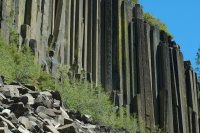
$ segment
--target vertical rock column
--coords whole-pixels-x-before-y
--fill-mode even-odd
[[[73,65],[75,60],[75,25],[76,11],[76,0],[72,0],[71,3],[71,15],[70,30],[70,65]]]
[[[140,114],[138,114],[140,118],[146,121],[146,123],[147,129],[151,130],[154,128],[155,124],[154,112],[153,99],[152,85],[151,72],[151,62],[150,39],[150,26],[146,23],[143,22],[142,14],[142,10],[140,5],[136,5],[134,11],[135,32],[135,40],[137,55],[136,59],[137,63],[137,74],[138,92],[137,90],[138,95],[137,98],[138,98],[137,102],[141,102],[140,104],[142,109],[137,112],[141,111]]]
[[[113,30],[112,28],[113,24],[112,26],[112,19],[113,21],[112,14],[112,0],[105,0],[105,5],[104,9],[105,13],[104,19],[105,25],[104,24],[105,35],[104,33],[105,38],[103,39],[105,39],[104,43],[105,47],[104,45],[105,54],[104,52],[105,56],[104,54],[105,59],[103,59],[105,62],[104,71],[105,69],[104,75],[105,79],[104,77],[105,90],[110,93],[111,93],[113,88],[112,83],[112,38],[113,40],[112,35]]]
[[[48,39],[51,33],[51,22],[50,25],[50,29],[49,26],[49,18],[51,18],[49,10],[53,8],[51,7],[56,5],[53,2],[53,5],[48,2],[50,1],[45,0],[43,1],[38,5],[41,5],[41,12],[39,9],[37,21],[37,26],[41,27],[40,28],[40,33],[40,34],[38,33],[38,35],[38,36],[35,37],[38,39],[39,39],[38,42],[39,43],[37,47],[39,56],[38,59],[39,57],[39,63],[41,64],[45,61],[49,51],[50,47],[49,45],[48,47]],[[51,11],[54,13],[54,10]],[[51,14],[52,16],[52,13]]]
[[[195,75],[191,66],[191,62],[190,61],[186,61],[184,62],[185,68],[186,84],[187,93],[187,97],[188,111],[189,129],[189,133],[195,133],[199,132],[199,128],[198,115],[198,107],[197,100],[199,99],[197,99],[196,80],[194,76]]]
[[[75,27],[75,66],[76,64],[78,68],[77,72],[80,74],[82,67],[82,58],[83,42],[83,35],[84,31],[83,20],[83,0],[77,0],[76,7],[76,12]]]
[[[87,55],[87,72],[92,73],[92,66],[93,64],[92,59],[92,55],[93,49],[92,51],[93,44],[92,46],[93,31],[93,22],[92,24],[93,20],[93,12],[94,14],[93,9],[93,1],[95,0],[88,0],[88,33],[87,38],[88,36],[87,41],[88,47],[87,52],[88,50]]]
[[[11,22],[12,24],[11,14],[12,10],[11,9],[11,0],[1,0],[0,7],[1,5],[1,19],[0,26],[2,35],[7,43],[9,43],[9,39],[10,33],[9,35],[10,27],[9,29]]]
[[[112,9],[112,6],[113,5],[109,6],[110,2],[112,3],[112,0],[110,1],[111,0],[101,0],[100,5],[100,24],[101,22],[100,29],[100,40],[101,38],[100,47],[101,56],[100,58],[101,68],[101,72],[100,76],[101,74],[100,81],[101,82],[103,89],[104,87],[106,91],[110,91],[108,90],[107,90],[105,86],[106,86],[105,83],[105,72],[106,74],[105,68],[106,70],[105,63],[106,56],[105,54],[106,46],[105,48],[106,39],[105,41],[106,36],[105,33],[106,35],[106,31],[107,29],[105,27],[106,24],[104,23],[109,22],[110,19],[111,18],[113,18],[112,14],[110,15],[112,16],[107,15],[108,16],[107,20],[105,19],[106,15],[106,14],[114,13],[113,12],[112,10],[110,11],[108,10]],[[106,13],[104,12],[109,11],[108,13]],[[113,31],[109,29],[108,31]],[[109,23],[107,24],[109,27]],[[108,5],[106,4],[107,2],[108,4]],[[112,23],[112,19],[111,20]],[[112,38],[111,40],[113,40]],[[109,34],[108,35],[109,37]]]
[[[142,15],[142,10],[140,5],[136,4],[133,11],[135,27],[135,36],[136,54],[136,61],[137,67],[136,65],[137,73],[137,84],[138,82],[137,91],[137,96],[134,97],[134,104],[138,106],[139,107],[134,107],[138,109],[133,111],[136,112],[137,112],[139,118],[143,120],[145,120],[145,102],[144,81],[143,76],[144,78],[143,61],[143,52],[145,43],[144,40],[144,25]]]
[[[117,30],[117,45],[116,49],[117,57],[116,63],[117,61],[117,87],[120,88],[116,90],[120,90],[119,99],[119,106],[121,107],[124,103],[124,98],[123,96],[124,92],[123,77],[123,73],[122,69],[123,71],[122,64],[122,19],[121,10],[122,0],[117,0],[116,3],[117,1],[116,9],[117,13],[116,11],[117,18],[116,16]]]
[[[174,132],[180,133],[180,129],[179,116],[179,111],[178,113],[179,107],[178,93],[177,86],[176,78],[175,75],[176,77],[175,72],[175,67],[174,63],[175,63],[173,56],[173,47],[170,47],[169,51],[170,59],[170,63],[171,77],[171,81],[172,93],[172,97],[173,113],[173,120]],[[175,42],[170,43],[172,44]]]
[[[159,123],[159,118],[158,101],[158,82],[157,65],[158,61],[157,60],[157,48],[159,44],[160,40],[160,31],[155,27],[151,27],[150,33],[150,37],[151,53],[151,67],[152,75],[151,73],[152,79],[152,84],[153,100],[154,108],[155,124],[158,125]]]
[[[135,40],[135,31],[134,22],[130,22],[129,25],[129,29],[128,27],[129,33],[129,53],[130,59],[129,57],[130,65],[130,90],[131,104],[131,108],[130,106],[131,113],[133,113],[134,107],[135,106],[137,106],[133,104],[133,99],[137,94],[137,81],[136,77],[137,73],[136,68],[136,55]]]
[[[144,88],[145,105],[145,115],[147,129],[148,128],[152,131],[154,128],[155,124],[154,107],[153,97],[152,80],[152,75],[151,60],[151,56],[150,39],[150,25],[148,23],[144,23],[144,32],[145,42],[142,48],[143,52],[142,50],[143,54],[140,56],[143,56],[143,66],[140,66],[140,70],[142,67],[143,71],[143,80]]]
[[[158,47],[158,72],[159,94],[159,101],[160,119],[160,127],[162,128],[164,132],[170,132],[170,133],[174,132],[173,127],[173,116],[172,103],[171,86],[171,75],[170,66],[169,49],[166,43],[160,43]]]
[[[88,50],[87,52],[88,48],[88,15],[89,11],[88,13],[89,4],[88,6],[89,0],[84,0],[84,6],[83,11],[84,9],[83,13],[84,11],[84,34],[83,32],[84,36],[83,34],[84,39],[83,54],[83,67],[86,72],[87,70],[87,56]]]
[[[124,98],[124,104],[126,105],[127,109],[127,114],[130,114],[130,99],[131,101],[130,96],[130,72],[129,51],[128,34],[128,30],[127,13],[127,4],[124,0],[122,3],[121,9],[122,19],[121,17],[122,25],[122,54],[122,58],[123,56],[122,61],[123,72],[124,84],[124,94],[123,92]]]
[[[54,55],[56,59],[57,59],[60,64],[64,64],[64,47],[65,39],[64,41],[65,35],[65,28],[62,27],[65,27],[65,15],[66,1],[64,0],[58,0],[56,5],[56,14],[55,18],[54,33],[53,44],[55,48],[55,55]]]
[[[99,50],[99,24],[100,20],[99,22],[100,17],[99,12],[99,0],[93,0],[93,18],[92,27],[93,25],[92,34],[93,34],[92,41],[92,74],[93,80],[96,84],[97,85],[99,81],[99,76],[100,72],[99,67],[100,63],[99,65],[99,53],[100,55]]]
[[[178,105],[179,114],[179,118],[180,132],[187,133],[188,131],[188,125],[187,108],[187,100],[186,93],[185,82],[184,71],[183,56],[178,47],[178,45],[174,45],[173,51],[173,55],[175,75],[177,89],[178,99],[179,107]]]
[[[25,12],[25,7],[26,3],[25,5],[26,1],[25,3],[26,0],[22,0],[18,1],[15,1],[15,10],[13,16],[14,14],[14,18],[17,29],[17,32],[20,33],[21,27],[21,26],[24,22],[24,20],[25,14],[24,16]]]
[[[36,25],[37,29],[36,27],[36,34],[37,32],[36,37],[35,39],[37,43],[37,47],[35,48],[37,48],[35,52],[35,58],[36,62],[39,62],[37,63],[42,64],[42,61],[44,64],[43,60],[45,59],[41,56],[45,54],[40,52],[42,51],[41,50],[43,46],[43,44],[41,44],[42,39],[41,35],[42,37],[42,29],[41,31],[42,27],[42,21],[43,23],[42,16],[43,18],[42,11],[43,7],[42,6],[43,4],[41,0],[39,1],[37,1],[37,20]],[[52,18],[51,16],[48,18]],[[52,2],[52,1],[53,0],[49,1]],[[50,7],[49,10],[51,9]],[[52,13],[52,10],[51,11]]]
[[[71,46],[70,34],[71,30],[70,32],[71,17],[71,0],[67,0],[66,2],[65,15],[65,27],[66,25],[65,32],[65,40],[64,49],[65,53],[64,58],[64,64],[70,65],[70,44]]]
[[[17,33],[21,34],[21,26],[24,22],[25,12],[25,8],[26,4],[25,0],[21,0],[19,1],[13,1],[15,2],[14,5],[15,5],[13,14],[12,14],[14,18],[15,26],[15,30],[16,28]],[[19,47],[20,49],[23,40],[20,34],[19,39]]]
[[[114,96],[113,97],[114,105],[119,107],[121,104],[120,105],[120,100],[118,94],[119,93],[120,93],[119,78],[118,67],[118,48],[117,50],[118,46],[118,1],[114,0],[112,0],[112,82],[113,92]],[[102,33],[102,39],[105,38],[104,33]],[[102,45],[103,48],[106,47]],[[105,7],[101,8],[104,9],[104,8]],[[105,27],[104,29],[106,30]],[[107,0],[103,0],[105,1]],[[102,26],[104,26],[103,24]],[[105,55],[104,53],[103,55]],[[102,64],[103,66],[103,63]]]
[[[35,0],[28,0],[26,1],[26,5],[25,20],[25,24],[29,25],[31,28],[31,38],[34,39],[36,38],[36,24],[37,8],[37,1]],[[46,15],[48,13],[48,9],[47,12],[42,12]],[[47,29],[43,29],[46,30],[47,32]],[[48,3],[49,2],[45,3],[48,4]],[[44,11],[46,11],[45,9]]]

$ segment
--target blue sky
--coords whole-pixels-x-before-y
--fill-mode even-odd
[[[181,47],[181,52],[182,50],[184,56],[184,60],[191,60],[192,64],[193,67],[196,68],[195,60],[197,51],[200,46],[200,0],[139,0],[139,3],[143,6],[143,10],[146,12],[150,12],[151,13],[156,17],[161,19],[167,26],[170,33],[174,35],[174,39]]]

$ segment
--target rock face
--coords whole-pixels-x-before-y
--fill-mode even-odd
[[[191,67],[189,61],[184,62],[183,56],[180,50],[180,46],[174,42],[162,31],[160,31],[155,27],[150,26],[143,18],[142,8],[139,4],[133,5],[126,0],[0,0],[0,27],[6,41],[9,41],[9,28],[12,27],[17,31],[19,40],[19,46],[25,45],[29,45],[32,50],[35,54],[35,60],[44,67],[45,70],[53,75],[57,74],[57,65],[59,64],[71,66],[72,75],[79,75],[84,73],[89,81],[93,80],[97,84],[101,83],[107,92],[111,94],[115,106],[122,107],[126,107],[128,116],[131,113],[137,113],[139,117],[147,122],[146,127],[150,132],[155,125],[159,125],[165,132],[186,133],[199,132],[199,85],[196,74]],[[21,98],[21,104],[12,106],[21,106],[34,101],[26,101],[32,96],[28,95]],[[45,106],[50,106],[47,101]],[[22,112],[15,112],[19,115]],[[40,97],[36,100],[40,101]]]
[[[88,115],[81,115],[78,111],[66,109],[61,105],[62,101],[58,92],[52,91],[45,91],[39,92],[33,88],[35,86],[30,86],[22,85],[19,83],[13,83],[10,85],[4,85],[2,81],[0,88],[0,132],[3,133],[20,133],[18,132],[25,133],[41,133],[45,132],[58,133],[85,133],[108,132],[113,132],[109,127],[94,125],[93,124],[92,116]],[[124,133],[127,131],[123,130],[120,132]]]

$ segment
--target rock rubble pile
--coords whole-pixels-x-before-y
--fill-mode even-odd
[[[32,133],[30,132],[37,133],[44,133],[42,132],[51,133],[49,132],[56,133],[84,133],[107,132],[111,132],[110,128],[103,126],[99,126],[92,124],[92,117],[89,115],[81,115],[78,111],[67,109],[63,106],[60,94],[56,91],[51,91],[49,90],[38,92],[34,86],[28,85],[23,85],[19,83],[15,82],[11,83],[12,84],[7,85],[2,82],[0,84],[0,133]]]

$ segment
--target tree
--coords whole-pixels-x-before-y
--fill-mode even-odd
[[[200,47],[197,52],[197,58],[195,58],[197,66],[198,65],[199,67],[200,64]],[[199,77],[200,73],[200,69],[198,66],[196,69],[198,76],[198,80],[200,80],[200,75]]]

